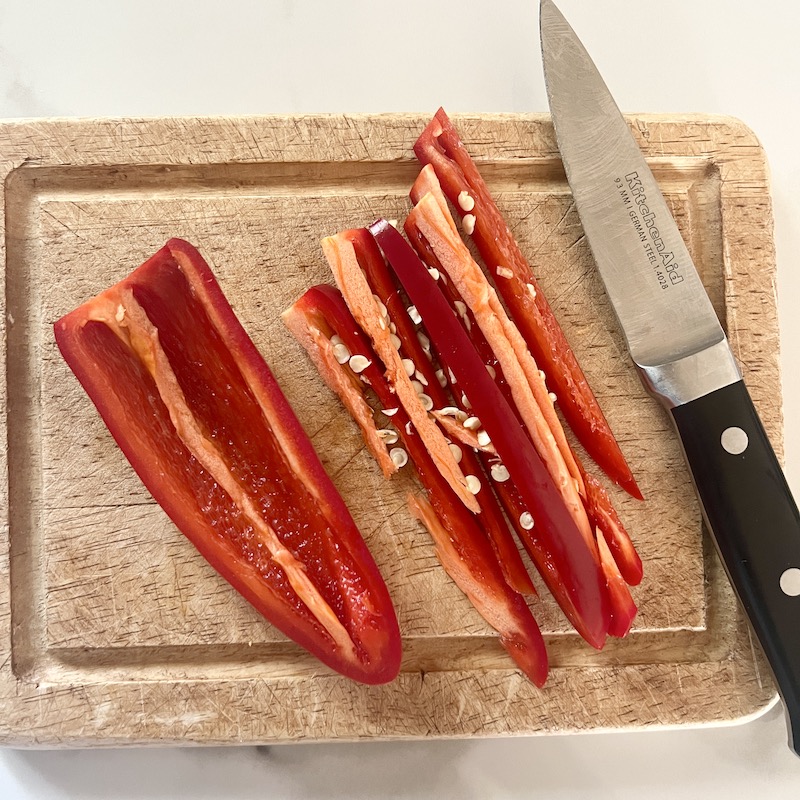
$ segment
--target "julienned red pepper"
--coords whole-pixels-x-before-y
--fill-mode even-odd
[[[493,352],[482,335],[481,324],[487,324],[484,307],[480,308],[480,315],[470,316],[470,306],[463,303],[454,284],[469,286],[471,302],[484,304],[490,293],[485,277],[461,241],[440,185],[431,165],[425,165],[411,189],[411,199],[416,204],[403,225],[410,241],[424,262],[451,279],[438,281],[452,308],[463,310],[461,316],[475,346],[486,364],[492,363],[498,385],[512,405],[514,400],[510,385],[507,392],[499,357],[486,356]],[[579,478],[581,500],[592,525],[600,529],[616,560],[622,575],[629,584],[636,586],[642,579],[642,564],[603,487],[596,479],[586,473],[568,442],[554,409],[549,402],[538,406],[548,413],[547,424],[566,463],[570,465],[570,474]],[[437,236],[435,248],[420,228],[420,220],[425,221],[426,229]],[[493,317],[505,315],[505,311],[499,308],[492,312]],[[528,418],[519,417],[524,426]],[[483,285],[484,293],[475,289]],[[446,266],[439,256],[445,257]]]
[[[436,191],[429,191],[418,199],[407,220],[406,227],[413,223],[424,236],[444,268],[444,273],[456,287],[498,359],[512,395],[515,407],[537,452],[546,466],[590,549],[596,550],[590,524],[582,502],[583,480],[558,417],[544,377],[519,332],[508,317],[494,290],[459,235],[445,198],[437,184]],[[431,167],[427,165],[422,172],[432,183],[436,180]]]
[[[450,404],[445,390],[441,385],[430,360],[418,338],[416,329],[403,303],[396,280],[388,268],[373,238],[365,228],[342,232],[352,242],[358,260],[374,293],[386,306],[390,321],[395,324],[401,344],[400,353],[412,360],[416,368],[415,377],[425,381],[424,392],[431,397],[435,409],[442,409]],[[535,594],[535,590],[484,470],[474,452],[468,447],[461,447],[462,456],[460,466],[465,475],[476,476],[482,485],[476,496],[480,505],[481,523],[489,538],[504,574],[511,587],[523,594]]]
[[[574,606],[570,596],[535,528],[529,528],[521,523],[527,508],[511,478],[505,481],[494,483],[494,488],[519,538],[537,570],[569,621],[584,638],[591,638]],[[584,473],[587,491],[593,502],[588,504],[593,523],[598,525],[598,520],[606,525],[629,575],[638,583],[641,579],[641,562],[602,486],[593,478]],[[514,409],[513,398],[504,378],[499,364],[469,309],[465,307],[452,282],[439,280],[438,285],[453,310],[459,313],[484,364],[491,365],[495,373],[494,379],[509,404]],[[613,635],[624,629],[619,619],[627,617],[626,634],[637,610],[628,591],[625,613],[614,613],[614,609],[623,605],[626,590],[620,586],[613,574],[614,583],[608,583],[612,617],[609,633]],[[427,241],[417,227],[413,217],[408,217],[404,226],[405,231],[419,256],[428,267],[436,269],[442,274],[444,269]],[[604,573],[608,577],[610,566],[601,561]],[[454,304],[461,302],[461,309]],[[638,577],[635,571],[638,562]]]
[[[642,562],[605,489],[595,477],[584,473],[588,514],[593,523],[602,534],[622,576],[628,585],[635,586],[641,582],[643,575]]]
[[[483,362],[495,372],[495,381],[509,404],[515,409],[512,393],[504,376],[499,362],[471,312],[451,282],[440,284],[443,293],[451,306],[461,318]],[[420,258],[430,268],[443,273],[444,269],[430,245],[420,231],[413,217],[408,217],[404,223],[404,232]]]
[[[535,526],[529,529],[520,525],[516,529],[520,540],[548,589],[569,621],[584,639],[591,642],[591,633],[587,630],[579,613],[575,607],[571,595],[556,568],[553,560]],[[518,521],[527,510],[526,505],[512,481],[507,481],[499,487],[499,495],[509,517]]]
[[[590,549],[565,504],[547,469],[523,429],[514,411],[490,376],[469,337],[426,268],[403,237],[383,219],[369,227],[412,302],[422,316],[429,334],[455,374],[459,385],[465,392],[514,482],[538,530],[539,536],[581,619],[584,637],[595,647],[602,647],[609,629],[610,609],[606,583],[597,555]]]
[[[390,418],[428,495],[428,501],[412,495],[409,499],[411,510],[425,525],[434,540],[436,551],[444,568],[485,620],[499,632],[502,644],[525,674],[538,686],[544,685],[548,669],[546,649],[539,629],[524,599],[508,585],[485,535],[472,513],[465,508],[437,467],[401,405]],[[331,337],[338,336],[351,354],[364,356],[369,363],[360,374],[375,394],[383,409],[395,407],[397,399],[384,373],[384,367],[347,307],[339,291],[331,286],[315,286],[308,290],[283,316],[289,329],[306,349],[328,384],[348,405],[352,405],[349,389],[350,367],[337,364],[332,355]],[[358,420],[363,429],[367,422],[359,413]]]
[[[468,213],[474,217],[474,230],[471,235],[488,269],[494,270],[499,266],[511,271],[512,276],[494,281],[533,356],[545,372],[558,397],[562,411],[568,423],[589,454],[608,476],[635,497],[641,500],[641,493],[596,399],[547,301],[479,172],[443,109],[439,110],[414,145],[415,154],[423,164],[431,164],[448,198],[462,216]],[[459,204],[459,195],[465,191],[474,202],[474,206]]]
[[[175,238],[129,276],[56,322],[55,337],[63,356],[95,404],[113,436],[154,498],[210,564],[274,625],[329,666],[354,680],[374,685],[392,680],[399,671],[401,644],[396,617],[386,586],[350,515],[276,381],[232,311],[207,264],[191,245]]]

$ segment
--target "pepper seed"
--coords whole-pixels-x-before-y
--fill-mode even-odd
[[[357,354],[349,357],[349,366],[354,372],[358,374],[364,371],[372,362],[362,355]]]
[[[404,467],[408,462],[408,455],[404,449],[398,447],[391,450],[389,455],[392,461],[398,469]]]

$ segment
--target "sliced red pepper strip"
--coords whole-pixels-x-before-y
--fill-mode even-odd
[[[462,321],[484,364],[492,370],[491,375],[509,405],[515,412],[520,423],[524,429],[524,424],[514,404],[513,396],[503,374],[501,366],[472,314],[451,281],[439,281],[439,287],[454,312]],[[513,485],[513,480],[494,482],[495,493],[499,496],[511,523],[530,555],[530,549],[527,543],[529,531],[521,526],[520,517],[526,510]],[[427,241],[416,225],[414,218],[407,218],[404,224],[404,230],[420,258],[429,269],[435,269],[445,275],[444,269]],[[493,464],[501,464],[498,458],[484,460],[484,464],[490,471]],[[461,400],[456,402],[462,413],[466,413],[463,395]],[[445,426],[448,432],[459,425],[455,420]],[[516,505],[509,501],[511,491],[520,502]],[[496,450],[492,444],[490,453],[496,456]],[[454,386],[454,397],[459,395]],[[436,355],[441,362],[441,353]],[[476,441],[473,446],[480,447]],[[557,593],[554,587],[551,592]],[[435,413],[438,419],[440,415]]]
[[[126,278],[56,322],[55,338],[64,357],[97,408],[113,436],[154,498],[209,563],[275,626],[330,667],[355,680],[374,685],[392,680],[399,671],[401,651],[399,628],[386,586],[350,515],[276,381],[232,311],[206,262],[191,245],[175,238]]]
[[[338,286],[356,322],[368,335],[385,366],[392,385],[396,392],[396,398],[391,401],[394,408],[400,401],[426,445],[435,463],[464,505],[476,514],[480,509],[479,503],[468,487],[466,480],[435,421],[427,415],[407,374],[383,316],[382,310],[378,306],[357,258],[354,241],[358,241],[362,234],[355,230],[338,233],[322,240],[322,248]]]
[[[443,200],[430,192],[419,199],[409,217],[428,242],[475,318],[501,365],[519,413],[537,452],[545,464],[590,549],[595,549],[592,531],[581,497],[582,477],[569,447],[540,372],[519,333],[507,316],[497,296],[456,231],[455,225]]]
[[[522,524],[522,516],[527,511],[510,476],[507,480],[493,481],[492,486],[502,505],[511,524],[547,585],[574,626],[581,632],[581,622],[572,605],[563,585],[553,569],[546,563],[546,555],[541,547],[537,548],[532,542],[535,538],[531,531]],[[510,388],[505,380],[501,367],[472,314],[451,281],[440,281],[438,285],[453,311],[462,321],[484,364],[492,369],[495,382],[511,408],[517,413],[518,420],[524,429],[524,424],[517,411]],[[420,258],[431,269],[435,269],[444,274],[444,269],[427,241],[418,229],[413,218],[407,218],[403,228]],[[491,475],[491,467],[503,463],[496,458],[481,458],[485,468]],[[453,420],[444,426],[448,433],[460,427],[465,431],[459,422]],[[454,404],[466,415],[463,397]],[[441,423],[450,419],[434,412]],[[492,444],[491,451],[486,450],[496,457],[496,450]],[[441,354],[437,353],[440,362],[444,364]],[[454,391],[454,396],[458,398],[458,392]],[[477,440],[473,446],[479,447]]]
[[[495,374],[494,379],[509,404],[515,409],[513,396],[503,373],[502,368],[471,312],[450,280],[440,283],[440,288],[451,307],[462,321],[468,332],[485,365],[493,370]],[[404,223],[404,231],[422,261],[431,269],[435,269],[442,274],[446,274],[444,268],[424,236],[419,230],[413,217],[408,217]]]
[[[540,631],[521,596],[507,588],[501,594],[500,587],[507,586],[500,574],[492,575],[469,567],[481,558],[489,569],[492,563],[484,554],[478,555],[471,549],[465,549],[464,544],[475,545],[475,540],[455,539],[443,526],[430,504],[421,497],[410,495],[408,503],[413,515],[425,525],[434,541],[438,558],[449,575],[468,597],[473,605],[490,625],[500,632],[500,639],[503,646],[533,683],[541,688],[545,684],[548,672],[548,663],[545,645]]]
[[[350,240],[354,247],[357,259],[373,292],[387,308],[389,320],[394,323],[401,343],[400,354],[412,360],[415,366],[417,378],[425,381],[424,392],[431,398],[435,410],[451,405],[447,393],[440,383],[437,371],[421,343],[416,329],[403,302],[399,286],[387,266],[373,238],[366,229],[350,231]],[[476,496],[481,512],[480,523],[488,535],[507,581],[517,591],[523,594],[535,594],[535,590],[485,472],[476,456],[469,447],[462,447],[459,466],[464,474],[474,476],[480,481],[481,487]],[[443,426],[448,433],[452,435],[452,431]]]
[[[545,408],[551,412],[547,417],[547,422],[554,434],[560,451],[571,466],[571,473],[577,470],[583,490],[582,498],[592,524],[601,527],[623,575],[630,585],[638,584],[642,577],[641,561],[611,502],[607,493],[598,480],[587,474],[570,447],[557,416],[551,408]],[[457,231],[440,186],[431,165],[426,165],[412,188],[411,199],[417,204],[427,192],[432,194],[441,213],[442,222],[447,222],[452,235],[457,236]],[[412,244],[429,267],[433,265],[444,271],[442,263],[418,226],[418,216],[413,212],[407,219],[404,227]],[[470,336],[487,364],[485,350],[490,348],[479,327],[469,327]],[[449,297],[457,292],[451,281],[442,286],[443,293]],[[495,369],[502,369],[498,363]]]
[[[575,606],[564,582],[556,569],[554,562],[539,534],[539,530],[536,526],[528,527],[522,525],[521,521],[527,509],[526,505],[513,482],[510,480],[497,486],[497,491],[509,518],[516,522],[515,527],[520,540],[548,589],[567,618],[581,636],[589,643],[593,645],[593,636],[587,628]]]
[[[498,361],[503,364],[502,352],[511,360],[514,371],[508,378],[510,388],[523,417],[531,426],[534,422],[533,416],[547,428],[565,466],[577,484],[579,493],[583,493],[582,476],[547,391],[544,379],[519,332],[511,322],[484,274],[461,239],[439,182],[431,165],[425,165],[411,189],[410,196],[415,205],[404,226],[413,230],[417,235],[411,239],[412,243],[422,239],[428,244],[424,252],[432,251],[448,273],[448,266],[453,272],[452,277],[467,304]],[[526,414],[523,410],[535,403],[539,406]],[[428,239],[432,234],[436,236],[437,247]],[[465,290],[469,290],[469,297],[465,296]]]
[[[413,250],[397,231],[383,219],[369,227],[408,295],[422,316],[432,340],[455,374],[459,385],[463,388],[517,487],[539,531],[539,535],[581,618],[586,639],[596,647],[602,647],[609,627],[609,600],[596,549],[588,546],[564,503],[560,493],[548,471],[520,424],[514,412],[488,373],[468,335],[454,315],[441,291]]]
[[[617,568],[629,585],[636,585],[642,580],[642,563],[605,490],[598,480],[587,473],[573,454],[585,487],[584,503],[591,523],[599,528],[598,538],[604,536],[603,545],[613,553]],[[567,617],[581,633],[582,624],[564,591],[559,578],[536,539],[536,533],[520,525],[520,519],[526,508],[511,480],[494,485],[495,490],[501,498],[507,513],[532,560]],[[417,226],[416,217],[407,218],[404,228],[420,257],[428,267],[444,270],[435,253]],[[616,635],[624,635],[629,629],[637,610],[629,593],[615,589],[613,584],[609,582],[609,590],[614,593],[611,599],[622,605],[623,611],[615,615]],[[467,331],[485,363],[489,363],[491,350],[479,327],[473,324]],[[416,182],[411,195],[413,201],[419,200],[422,189],[435,189],[435,178]],[[439,285],[451,305],[460,297],[451,281]],[[502,389],[504,382],[500,365],[495,361],[496,381]],[[607,564],[602,565],[610,581],[616,581],[616,576]],[[508,390],[504,394],[508,401],[514,403]],[[628,627],[620,626],[620,620],[627,620]],[[468,308],[462,316],[472,314]]]
[[[337,335],[319,314],[314,315],[314,324],[310,323],[313,307],[307,299],[315,297],[317,292],[329,287],[315,287],[312,292],[283,312],[282,319],[296,340],[304,347],[326,383],[337,395],[348,410],[360,429],[366,445],[379,465],[385,477],[389,478],[399,470],[390,457],[386,442],[379,434],[374,419],[374,411],[364,397],[365,383],[350,369],[345,367],[337,358],[335,348],[341,344],[343,357],[348,358],[353,354],[344,342],[334,344],[332,337]],[[360,329],[353,319],[352,336],[361,336]]]
[[[447,196],[462,217],[469,212],[474,219],[474,230],[471,235],[487,268],[493,271],[499,266],[511,271],[512,275],[495,282],[533,356],[547,374],[559,399],[562,411],[568,423],[589,454],[610,478],[639,500],[643,498],[631,471],[564,334],[520,249],[475,165],[443,109],[439,110],[415,143],[414,152],[423,164],[431,164]],[[459,202],[459,195],[465,191],[475,203],[467,211]]]
[[[643,568],[641,560],[606,491],[597,479],[585,473],[584,478],[587,491],[587,510],[593,523],[602,533],[612,554],[621,574],[628,585],[635,586],[641,582],[643,575]]]
[[[435,542],[437,555],[448,573],[481,615],[500,635],[502,644],[527,676],[538,686],[543,685],[547,674],[547,653],[539,629],[524,599],[508,585],[485,535],[472,514],[464,507],[438,469],[402,406],[391,419],[428,495],[430,506],[423,498],[408,498],[412,511],[425,525]],[[382,406],[392,402],[394,395],[390,384],[383,374],[382,365],[365,335],[359,329],[339,292],[331,286],[315,286],[307,291],[284,316],[290,320],[293,333],[303,322],[310,333],[300,338],[301,344],[317,339],[314,329],[324,336],[339,335],[351,352],[364,355],[370,362],[363,373]],[[322,375],[332,390],[338,392],[341,381],[327,371]],[[317,364],[316,350],[308,351]]]
[[[619,638],[625,637],[629,632],[637,612],[637,608],[634,602],[627,584],[620,572],[602,531],[598,530],[597,540],[604,574],[608,585],[611,608],[611,620],[609,628],[609,635]]]

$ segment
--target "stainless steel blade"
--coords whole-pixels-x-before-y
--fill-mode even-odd
[[[668,206],[630,130],[602,78],[578,37],[551,0],[541,0],[540,26],[546,84],[553,121],[568,180],[589,243],[608,294],[625,335],[632,358],[643,371],[646,382],[657,395],[665,396],[664,384],[676,380],[701,383],[685,391],[695,396],[740,379],[718,320]],[[667,404],[685,400],[682,390]]]

